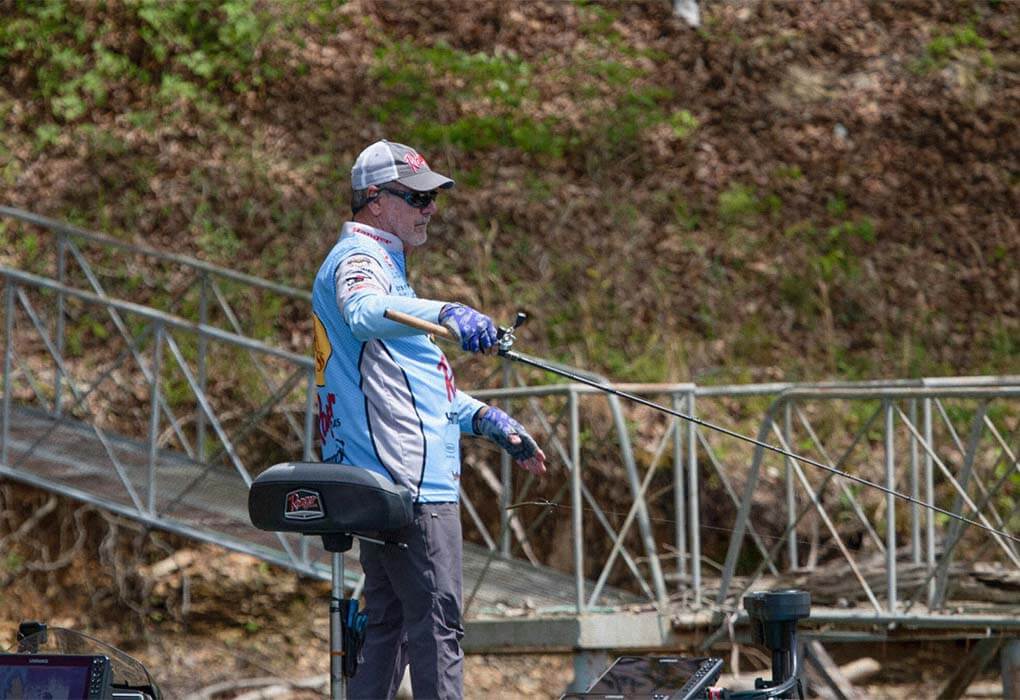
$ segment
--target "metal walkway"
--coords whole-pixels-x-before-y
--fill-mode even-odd
[[[486,544],[465,549],[465,591],[469,621],[465,645],[469,650],[661,647],[691,636],[703,646],[725,639],[730,623],[741,621],[740,598],[747,590],[794,584],[816,590],[822,603],[813,619],[832,633],[873,639],[932,629],[960,636],[1015,633],[1020,615],[1020,553],[1012,542],[690,423],[621,402],[580,384],[537,385],[543,378],[499,364],[477,397],[507,406],[539,437],[554,467],[543,483],[512,467],[507,457],[468,444],[465,469],[481,477],[462,497],[466,535]],[[273,337],[272,315],[291,305],[307,309],[308,293],[174,255],[130,245],[27,213],[0,207],[9,235],[36,236],[35,253],[15,269],[0,267],[3,357],[0,474],[93,502],[157,527],[235,548],[309,574],[326,577],[327,558],[310,538],[265,535],[248,526],[245,502],[248,484],[271,452],[309,460],[315,453],[314,368],[301,338]],[[1020,376],[707,387],[690,384],[620,387],[892,488],[1011,534],[1020,526]],[[999,591],[989,602],[974,598],[984,580]],[[548,542],[566,544],[552,568]],[[726,551],[724,561],[712,562],[704,551]],[[140,293],[159,308],[130,303]],[[829,602],[823,592],[836,587],[841,594]]]
[[[247,486],[235,471],[198,463],[175,451],[158,450],[151,473],[149,447],[144,442],[109,434],[101,441],[92,427],[72,418],[57,418],[35,409],[11,406],[5,442],[7,458],[0,468],[0,475],[88,502],[157,528],[242,551],[317,578],[330,580],[329,554],[322,549],[318,538],[261,532],[250,525],[247,508]],[[504,559],[477,545],[465,543],[464,576],[466,593],[473,593],[473,606],[479,609],[564,609],[573,604],[573,579],[570,575],[522,561]],[[361,576],[355,549],[348,558],[349,583],[356,586]],[[635,602],[635,597],[620,593],[617,603]],[[110,459],[114,454],[118,467]]]

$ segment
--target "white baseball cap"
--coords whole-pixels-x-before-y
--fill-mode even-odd
[[[454,180],[431,170],[425,159],[415,150],[405,145],[381,140],[366,148],[361,152],[355,162],[351,172],[352,190],[363,190],[370,186],[396,181],[415,191],[429,191],[441,188],[445,189],[454,187]]]

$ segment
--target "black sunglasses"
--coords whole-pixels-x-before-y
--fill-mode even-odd
[[[438,195],[438,190],[424,192],[396,190],[397,189],[379,188],[379,192],[385,192],[401,198],[410,206],[419,209],[424,209],[434,202]]]

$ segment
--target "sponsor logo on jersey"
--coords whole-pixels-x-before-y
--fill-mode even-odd
[[[395,247],[402,250],[402,244],[398,238],[387,236],[381,233],[356,226],[353,226],[351,230],[355,233],[369,238],[385,245],[386,246]]]
[[[334,436],[334,429],[339,428],[343,421],[339,418],[335,417],[334,408],[336,401],[336,394],[327,392],[325,404],[323,402],[321,394],[317,397],[318,407],[318,417],[320,437],[323,442]]]
[[[448,401],[452,401],[456,392],[455,382],[452,370],[445,356],[446,355],[441,355],[437,367],[442,373],[444,378],[447,397]]]
[[[325,386],[325,367],[332,353],[332,348],[325,328],[317,315],[313,314],[314,344],[315,377],[317,386]]]

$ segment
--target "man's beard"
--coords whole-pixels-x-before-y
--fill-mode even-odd
[[[405,244],[410,247],[418,247],[424,244],[428,238],[427,225],[422,227],[414,227],[407,240],[405,240]]]

